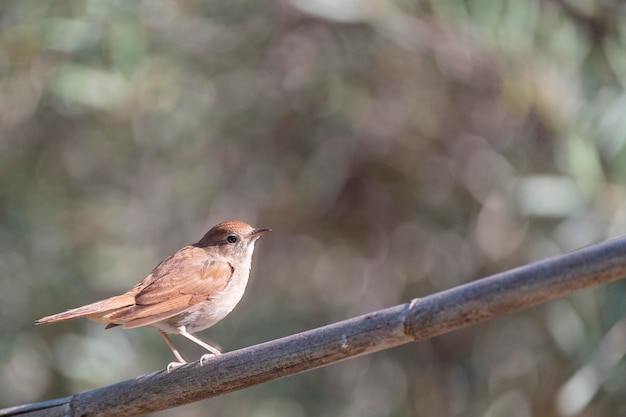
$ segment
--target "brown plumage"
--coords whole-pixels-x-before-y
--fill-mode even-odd
[[[144,279],[126,293],[37,320],[36,324],[50,324],[75,318],[84,317],[97,322],[108,323],[107,328],[121,326],[126,329],[150,325],[159,329],[178,361],[169,365],[168,370],[185,362],[173,345],[166,333],[180,334],[199,344],[215,354],[220,354],[216,349],[194,337],[192,333],[208,328],[224,318],[236,305],[242,297],[248,280],[255,240],[271,229],[256,229],[241,221],[228,221],[217,225],[210,229],[198,243],[184,247],[164,260]]]

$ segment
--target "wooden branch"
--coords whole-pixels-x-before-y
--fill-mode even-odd
[[[230,392],[320,367],[346,359],[375,352],[410,342],[424,340],[463,327],[519,310],[591,287],[626,278],[626,238],[622,237],[560,256],[512,270],[400,305],[323,327],[217,356],[202,367],[196,362],[177,369],[171,373],[160,371],[94,390],[55,400],[13,407],[0,410],[0,416],[88,416],[92,417],[116,415],[135,416],[166,409]]]

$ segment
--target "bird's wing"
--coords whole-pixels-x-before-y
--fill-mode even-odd
[[[153,272],[129,292],[135,294],[135,304],[121,309],[106,318],[112,323],[120,324],[127,328],[139,327],[155,323],[177,315],[207,300],[211,295],[224,289],[232,276],[233,268],[228,262],[216,261],[211,259],[203,249],[189,246],[180,250],[166,259],[156,267]]]

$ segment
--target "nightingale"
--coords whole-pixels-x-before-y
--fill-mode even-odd
[[[193,333],[209,328],[229,314],[242,298],[248,281],[256,239],[272,230],[265,228],[255,228],[241,221],[226,221],[213,227],[196,243],[184,247],[165,259],[145,278],[126,293],[39,319],[35,324],[49,324],[81,317],[85,317],[93,321],[107,324],[106,329],[118,326],[128,329],[149,325],[158,329],[177,360],[166,367],[168,372],[187,363],[169,339],[168,334],[179,334],[196,343],[211,353],[201,356],[200,366],[213,355],[222,354],[219,350],[195,337]]]

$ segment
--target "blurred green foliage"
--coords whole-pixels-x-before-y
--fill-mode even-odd
[[[401,1],[190,1],[7,0],[0,2],[0,407],[68,395],[165,367],[171,354],[155,330],[108,330],[84,320],[35,329],[34,319],[124,291],[144,277],[160,260],[183,245],[198,240],[210,225],[234,217],[275,231],[258,244],[250,287],[241,305],[218,326],[200,335],[232,350],[385,307],[624,233],[626,222],[626,91],[626,10],[620,2],[559,0]],[[406,346],[159,414],[177,416],[225,415],[266,416],[626,416],[624,283],[617,283],[425,342]],[[188,358],[198,358],[201,352],[181,338],[174,340]]]

